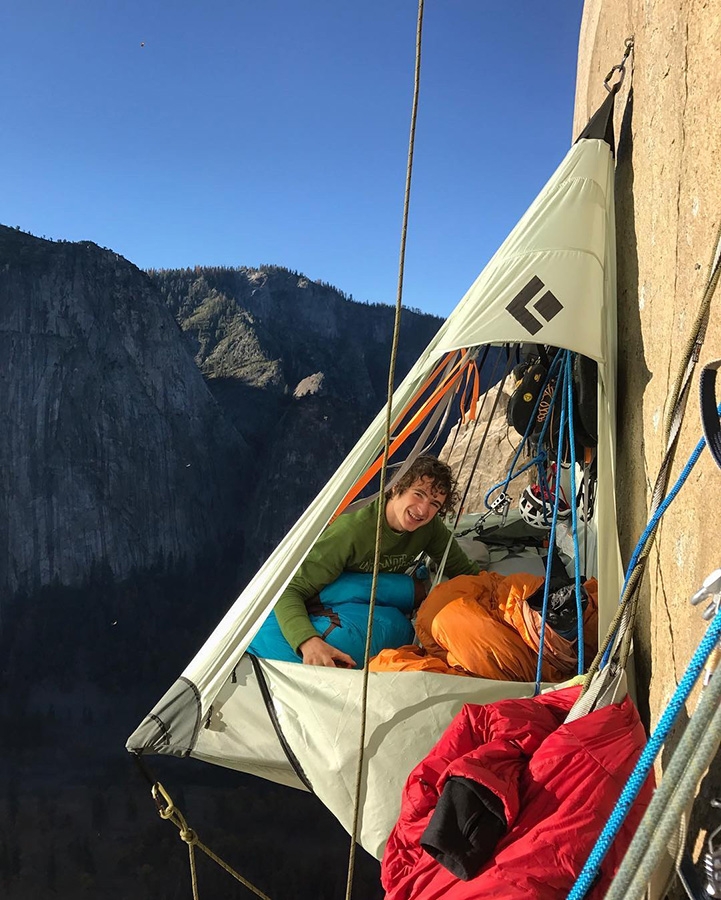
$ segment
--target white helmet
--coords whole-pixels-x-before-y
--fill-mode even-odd
[[[522,518],[530,525],[537,528],[550,528],[553,513],[554,497],[552,492],[542,490],[539,485],[532,485],[524,489],[519,499],[519,510]],[[565,500],[560,496],[557,515],[559,520],[568,518],[571,511]]]

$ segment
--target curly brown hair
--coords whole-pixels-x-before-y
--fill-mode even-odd
[[[417,480],[425,478],[431,479],[431,491],[446,494],[444,502],[439,511],[440,516],[453,514],[454,508],[459,499],[459,495],[456,490],[456,482],[451,469],[448,465],[437,458],[429,455],[421,455],[416,458],[408,470],[391,490],[386,493],[386,499],[402,494],[414,484]]]

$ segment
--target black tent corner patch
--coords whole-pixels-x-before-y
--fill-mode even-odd
[[[543,328],[543,323],[528,309],[529,305],[545,286],[540,278],[534,275],[509,303],[506,309],[531,335],[535,335]],[[550,322],[564,307],[558,299],[550,290],[545,290],[533,305],[536,310],[546,322]]]

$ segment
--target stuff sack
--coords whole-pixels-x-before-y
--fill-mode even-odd
[[[534,358],[515,367],[513,371],[514,386],[507,407],[507,422],[521,435],[525,435],[542,391],[544,387],[548,373],[548,366],[538,358]],[[543,421],[539,413],[530,434],[540,429]],[[550,398],[553,388],[552,383],[547,386]]]

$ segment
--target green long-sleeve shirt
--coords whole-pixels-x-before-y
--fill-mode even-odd
[[[282,633],[295,652],[305,640],[319,635],[311,623],[306,608],[307,601],[337,579],[343,571],[372,573],[379,499],[368,506],[339,517],[325,529],[279,599],[274,610]],[[450,534],[438,516],[413,532],[394,532],[384,517],[381,543],[380,572],[403,573],[421,553],[426,552],[435,562],[441,562]],[[468,558],[453,539],[444,570],[451,577],[462,574],[478,574],[479,566]]]

